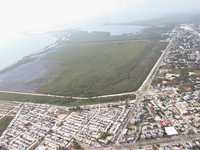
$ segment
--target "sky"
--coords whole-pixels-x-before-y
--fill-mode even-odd
[[[16,42],[21,34],[17,34],[21,32],[34,31],[40,31],[42,32],[51,30],[60,29],[60,27],[72,27],[70,26],[80,27],[80,25],[87,24],[98,23],[100,24],[118,22],[131,22],[137,20],[151,19],[164,16],[165,15],[170,15],[178,13],[183,13],[196,12],[200,11],[200,0],[0,0],[0,65],[0,69],[15,62],[22,57],[37,48],[33,46],[39,46],[39,43],[34,42],[31,47],[29,43],[28,47],[33,48],[33,49],[27,50],[27,43],[25,40],[18,40],[21,42]],[[46,42],[42,42],[43,45]]]
[[[87,22],[95,21],[100,22],[118,22],[140,20],[176,13],[195,12],[199,10],[200,12],[200,0],[0,0],[0,31],[1,35],[9,35],[14,33],[19,32],[30,30],[43,30],[47,29],[54,28],[61,25],[75,25]]]

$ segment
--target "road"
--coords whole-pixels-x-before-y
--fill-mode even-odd
[[[160,57],[157,61],[156,63],[147,77],[143,83],[140,87],[137,92],[140,92],[145,91],[150,88],[152,81],[157,73],[159,69],[162,64],[163,60],[167,53],[170,49],[172,44],[173,44],[173,38],[172,38],[169,43],[165,50],[163,51]]]
[[[182,135],[170,137],[168,137],[157,139],[153,139],[140,141],[136,143],[132,143],[116,144],[110,145],[103,148],[96,148],[96,147],[94,148],[100,150],[107,149],[109,150],[114,149],[132,149],[132,150],[136,149],[140,149],[142,147],[146,147],[151,146],[155,144],[160,144],[165,145],[165,144],[167,145],[181,143],[192,141],[198,139],[200,139],[200,135],[198,134],[194,134],[192,135]]]
[[[117,94],[105,95],[100,96],[88,97],[80,97],[68,96],[54,95],[50,94],[34,93],[23,92],[9,91],[0,91],[0,93],[11,94],[27,95],[31,96],[35,96],[48,97],[56,98],[67,99],[82,100],[94,99],[99,98],[115,97],[121,96],[132,95],[136,94],[135,90],[134,92],[129,92]]]
[[[150,146],[156,144],[166,144],[168,145],[177,143],[176,144],[179,142],[181,143],[182,142],[186,142],[191,141],[197,139],[199,139],[200,137],[200,135],[196,135],[198,134],[194,135],[183,135],[171,137],[169,137],[158,139],[150,140],[146,140],[139,142],[131,144],[127,144],[115,145],[114,148],[118,149],[129,148],[133,149],[137,149],[144,146]]]
[[[140,92],[144,90],[146,86],[150,84],[153,77],[156,73],[159,68],[164,56],[165,56],[165,55],[170,48],[172,41],[173,40],[171,40],[168,45],[166,49],[165,49],[156,63],[147,77],[141,86],[137,91],[127,92],[112,94],[108,95],[104,95],[89,97],[83,97],[67,96],[55,95],[51,94],[35,93],[22,92],[12,91],[5,91],[1,90],[0,93],[15,94],[25,95],[36,96],[52,97],[57,98],[64,98],[62,99],[71,98],[77,100],[79,100],[84,99],[82,100],[90,99],[101,98],[112,97],[123,96],[128,95],[137,94],[137,92]]]
[[[162,64],[165,57],[173,44],[174,38],[172,38],[163,52],[150,72],[143,83],[137,91],[120,93],[117,94],[105,95],[90,97],[79,97],[67,96],[53,95],[49,94],[33,93],[20,92],[6,91],[0,91],[0,93],[17,94],[25,95],[40,96],[48,97],[61,98],[65,99],[67,98],[71,98],[76,100],[85,99],[90,99],[101,98],[112,97],[130,95],[134,94],[136,95],[136,99],[134,102],[135,106],[139,109],[139,107],[140,103],[144,96],[146,90],[150,89],[151,87],[152,80],[153,80],[159,70],[159,69]],[[121,144],[119,145],[115,143],[106,147],[104,147],[104,149],[108,148],[125,149],[125,148],[132,149],[136,149],[142,146],[146,146],[156,144],[171,144],[179,142],[184,142],[193,140],[197,138],[200,138],[200,135],[194,135],[182,135],[157,139],[148,140],[142,141],[138,141],[134,143],[127,143]],[[127,121],[122,124],[121,128],[122,129],[118,131],[122,131],[124,127],[126,127],[131,117],[135,113],[137,113],[135,111],[131,109],[128,115]],[[119,132],[116,137],[117,141],[121,141],[119,140],[123,137],[122,133]],[[138,134],[140,133],[141,132],[141,128],[140,127]],[[140,136],[138,135],[136,136],[137,139]],[[94,116],[92,117],[95,117],[95,113]],[[88,125],[84,126],[87,127],[87,126]],[[99,149],[97,148],[96,148],[94,149]]]
[[[15,94],[25,95],[38,96],[50,97],[61,98],[65,99],[67,98],[71,98],[76,100],[77,98],[77,100],[84,99],[82,100],[87,99],[104,98],[109,97],[113,97],[129,95],[135,94],[139,91],[144,91],[143,90],[146,86],[151,80],[159,68],[162,61],[165,55],[170,48],[172,41],[173,40],[171,40],[168,45],[166,49],[165,49],[156,63],[147,77],[141,86],[138,90],[138,91],[126,92],[114,94],[107,95],[103,95],[90,97],[83,97],[67,96],[55,95],[51,94],[35,93],[22,92],[12,91],[8,91],[4,90],[6,91],[1,90],[0,93]]]
[[[11,115],[13,111],[14,112],[16,108],[14,106],[14,108],[7,112],[7,113],[0,117],[0,120],[7,116],[11,116],[10,113]],[[13,116],[13,115],[12,114],[12,116]]]
[[[166,48],[162,53],[160,57],[157,61],[156,63],[147,77],[141,86],[134,94],[136,94],[136,101],[135,99],[134,103],[138,110],[139,109],[140,109],[139,105],[144,96],[146,90],[150,89],[152,81],[157,73],[159,69],[163,62],[163,60],[167,54],[168,52],[171,48],[174,39],[172,38]],[[167,143],[169,142],[171,138],[163,138],[158,140],[159,139],[149,141],[139,142],[128,144],[123,144],[117,145],[119,144],[114,144],[110,146],[108,146],[108,148],[113,147],[117,148],[115,149],[133,148],[131,149],[136,148],[142,146],[150,145],[160,143],[166,142]],[[136,139],[138,139],[141,131],[141,125],[139,128],[138,136],[137,134]],[[121,135],[119,135],[118,138],[119,139],[123,136]],[[136,113],[135,111],[134,113],[132,109],[131,114]],[[129,121],[130,119],[130,115],[128,119]],[[174,142],[174,138],[172,141]],[[120,93],[123,94],[125,93]],[[194,136],[196,136],[195,134]],[[180,139],[182,139],[181,137]],[[176,140],[178,140],[177,138]]]
[[[70,98],[79,100],[80,99],[90,99],[86,97],[77,97],[65,96],[55,95],[49,94],[35,93],[22,92],[10,91],[0,91],[0,93],[11,94],[27,95],[34,96],[50,97],[59,98],[64,98],[62,99]]]
[[[198,134],[195,134],[191,135],[179,135],[171,137],[167,137],[163,138],[155,139],[148,140],[138,141],[137,142],[120,144],[121,145],[116,144],[110,145],[105,148],[104,146],[104,149],[140,149],[140,147],[153,146],[151,145],[158,144],[167,144],[167,145],[180,143],[185,142],[191,141],[200,138],[200,135]],[[139,106],[139,104],[141,101],[145,93],[144,91],[145,91],[151,88],[151,85],[152,81],[157,73],[159,69],[162,64],[164,59],[171,47],[173,43],[174,39],[172,38],[169,43],[165,50],[163,52],[158,60],[147,77],[146,79],[136,93],[137,97],[135,102],[136,106]],[[191,128],[190,125],[189,127]]]

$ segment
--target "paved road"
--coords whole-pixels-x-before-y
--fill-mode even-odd
[[[155,144],[163,144],[161,145],[167,144],[167,145],[180,143],[184,143],[198,139],[200,139],[200,135],[196,134],[192,134],[194,135],[182,135],[170,137],[162,138],[159,139],[145,140],[135,143],[116,144],[113,144],[113,145],[102,148],[94,148],[98,150],[108,149],[106,150],[117,149],[132,149],[132,150],[136,149],[140,149],[142,147],[146,147],[151,146]]]
[[[196,135],[183,135],[171,137],[164,138],[151,140],[147,140],[131,144],[127,144],[115,145],[114,148],[120,149],[124,148],[128,148],[135,149],[145,146],[150,146],[154,144],[172,144],[180,142],[180,143],[182,142],[186,142],[191,141],[197,139],[199,139],[200,137],[200,135],[194,134]]]
[[[147,90],[145,89],[149,89],[152,81],[155,76],[157,73],[159,69],[162,64],[163,60],[167,53],[170,49],[172,44],[173,44],[173,39],[171,39],[168,45],[164,51],[162,53],[160,57],[156,63],[147,77],[143,83],[138,90],[138,92],[145,91]]]
[[[129,92],[116,94],[106,95],[99,96],[89,97],[80,97],[68,96],[54,95],[50,94],[34,93],[23,92],[9,91],[0,91],[0,93],[15,94],[25,95],[36,96],[50,97],[59,98],[64,98],[62,99],[71,98],[76,100],[87,99],[91,99],[100,98],[113,97],[122,96],[135,94],[135,90],[134,92]]]
[[[25,95],[40,96],[48,97],[63,98],[63,99],[70,98],[79,100],[84,99],[82,100],[87,99],[104,98],[109,97],[113,97],[129,95],[136,94],[137,92],[137,91],[127,92],[119,93],[115,94],[105,95],[90,97],[80,97],[68,96],[54,95],[50,94],[34,93],[23,92],[11,91],[0,91],[0,93],[17,94]],[[168,45],[166,49],[163,52],[157,62],[154,66],[144,82],[143,83],[141,87],[140,87],[138,91],[141,91],[143,90],[152,78],[156,71],[158,70],[160,63],[163,59],[163,58],[170,47],[171,45],[171,41],[173,40],[171,40]]]
[[[10,114],[12,114],[12,112],[14,112],[14,110],[17,108],[15,107],[2,116],[0,117],[0,120],[3,119],[4,117],[6,117],[6,116],[12,116]],[[13,116],[13,115],[12,115]]]
[[[35,93],[22,92],[8,91],[0,91],[0,93],[15,94],[25,95],[36,96],[51,97],[57,98],[61,98],[66,99],[66,98],[79,99],[89,99],[86,97],[77,97],[65,96],[55,95],[49,94]]]
[[[111,145],[105,148],[108,149],[138,149],[141,147],[154,145],[152,144],[174,144],[180,142],[186,142],[191,141],[196,139],[200,139],[200,135],[198,134],[194,134],[192,135],[181,135],[170,137],[168,137],[157,139],[148,140],[138,141],[135,143],[126,143],[118,145],[116,144]],[[167,53],[170,49],[174,39],[171,39],[171,40],[168,45],[166,49],[165,49],[160,57],[154,66],[146,79],[142,85],[137,92],[137,98],[135,102],[137,106],[138,105],[143,96],[143,92],[150,88],[152,80],[153,80],[163,62],[163,60],[167,54]]]

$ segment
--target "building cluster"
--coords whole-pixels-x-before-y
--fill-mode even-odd
[[[152,82],[152,86],[148,93],[152,94],[146,95],[142,103],[144,103],[142,108],[144,113],[142,114],[142,118],[141,122],[147,121],[144,123],[142,123],[140,140],[143,141],[143,139],[158,139],[159,144],[159,138],[161,137],[165,138],[173,136],[178,137],[183,141],[184,138],[185,143],[180,143],[166,144],[160,145],[165,147],[165,149],[175,149],[176,146],[178,150],[179,149],[191,149],[196,147],[200,148],[198,141],[194,142],[190,139],[200,139],[200,129],[200,84],[200,35],[195,29],[192,25],[183,25],[178,27],[173,34],[172,45],[167,53],[164,57],[162,64],[159,69],[157,74]]]
[[[181,27],[179,27],[176,31],[173,41],[173,45],[168,53],[167,57],[165,57],[164,61],[167,65],[168,66],[172,66],[175,68],[180,69],[189,68],[196,69],[200,69],[200,65],[199,67],[200,61],[200,34],[191,28],[184,28],[185,26]]]
[[[178,142],[180,141],[175,141],[176,139],[175,140],[174,138],[174,143],[166,144],[155,144],[143,146],[141,147],[143,148],[139,147],[134,148],[134,150],[199,150],[200,144],[200,139],[193,139],[188,142],[189,141]]]
[[[188,26],[184,25],[176,29],[176,31],[173,36],[173,42],[171,47],[164,58],[163,62],[154,80],[153,84],[154,88],[156,88],[160,90],[164,90],[168,88],[173,88],[177,89],[179,93],[188,92],[198,92],[200,89],[200,34],[190,26]]]
[[[0,146],[6,149],[19,150],[31,149],[35,149],[39,150],[44,149],[52,150],[66,148],[73,146],[74,141],[85,147],[90,146],[98,147],[106,144],[111,143],[117,138],[123,125],[126,120],[129,113],[129,109],[124,106],[106,107],[97,107],[88,109],[71,111],[70,109],[59,107],[46,105],[28,104],[30,103],[21,105],[20,110],[7,129],[0,138]]]
[[[122,104],[115,104],[111,105],[103,104],[87,106],[71,109],[66,107],[62,107],[38,104],[26,103],[18,105],[18,112],[6,130],[0,138],[0,148],[15,150],[24,150],[29,149],[44,150],[69,149],[75,147],[92,148],[93,149],[108,146],[112,147],[118,145],[136,147],[133,149],[158,149],[162,150],[187,149],[200,149],[200,34],[196,27],[192,25],[181,25],[174,30],[171,34],[171,38],[170,47],[165,54],[160,66],[153,79],[150,87],[146,91],[138,92],[136,100]],[[6,105],[6,111],[0,111],[0,117],[17,108],[11,105]],[[0,104],[0,110],[4,109]]]
[[[138,147],[145,149],[159,149],[163,150],[184,149],[200,149],[199,141],[200,137],[200,66],[200,36],[192,26],[183,25],[174,30],[172,40],[172,45],[164,57],[160,67],[149,89],[144,93],[139,102],[136,109],[134,115],[132,115],[127,126],[127,129],[124,135],[122,143],[136,143],[132,145],[141,145]]]

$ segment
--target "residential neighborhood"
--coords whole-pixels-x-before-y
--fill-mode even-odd
[[[0,148],[7,150],[24,150],[28,149],[45,150],[85,149],[120,149],[167,150],[185,150],[200,149],[200,32],[200,26],[184,24],[176,27],[172,32],[168,33],[170,44],[167,49],[163,53],[162,57],[153,69],[152,74],[145,83],[150,85],[144,90],[135,91],[137,99],[129,100],[125,103],[115,102],[117,103],[100,104],[77,107],[71,107],[57,106],[45,104],[25,103],[9,103],[1,104],[0,109],[0,117],[9,114],[15,116],[6,129],[2,134],[0,138]]]

